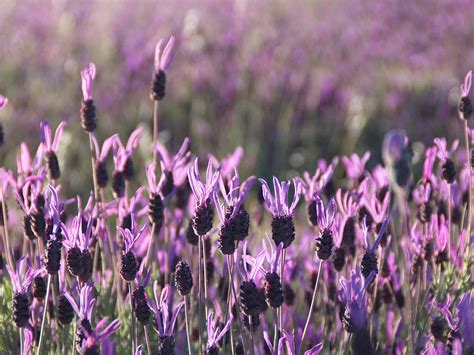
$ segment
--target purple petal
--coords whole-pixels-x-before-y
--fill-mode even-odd
[[[160,69],[165,70],[169,67],[173,58],[174,54],[174,50],[175,38],[174,36],[171,36],[166,46],[160,59]]]
[[[57,151],[64,129],[66,125],[66,122],[62,121],[58,126],[55,132],[54,139],[50,150]]]
[[[8,103],[8,99],[5,97],[1,95],[0,96],[0,109],[1,109],[5,108]]]

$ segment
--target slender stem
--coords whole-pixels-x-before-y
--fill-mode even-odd
[[[225,259],[227,261],[228,277],[227,298],[227,306],[225,312],[224,324],[226,324],[228,319],[229,312],[231,312],[232,302],[231,282],[233,282],[232,277],[232,275],[230,271],[230,261],[231,263],[229,256],[227,255]],[[236,354],[235,353],[234,346],[233,333],[233,329],[232,324],[229,331],[230,333],[231,351],[232,355]],[[226,342],[224,342],[223,347],[223,352],[225,355],[226,351]],[[226,270],[223,270],[223,275],[225,271]],[[225,264],[224,267],[225,269]]]
[[[24,354],[23,345],[24,345],[23,342],[23,328],[19,328],[20,338],[20,354],[22,355]]]
[[[202,283],[201,279],[202,259],[201,253],[202,255],[202,246],[200,241],[199,239],[198,248],[198,313],[199,335],[199,354],[201,354],[202,350],[202,325],[203,327],[202,320]]]
[[[73,336],[72,349],[71,354],[75,354],[75,348],[77,333],[77,320],[74,320],[73,332]]]
[[[36,354],[37,355],[41,354],[41,347],[43,334],[45,322],[47,311],[49,294],[50,290],[51,282],[51,275],[48,275],[47,288],[44,304],[44,308],[43,312],[42,321],[39,339],[38,346]]]
[[[237,311],[238,327],[240,335],[240,338],[244,347],[244,353],[246,353],[245,350],[245,346],[244,337],[242,336],[243,332],[242,331],[243,327],[240,315],[240,304],[235,288],[233,280],[234,260],[232,256],[229,256],[229,260],[232,262],[228,264],[232,267],[230,269],[229,267],[230,279],[232,280],[231,285],[232,292],[236,305]]]
[[[451,234],[452,214],[452,201],[451,203],[452,195],[452,184],[449,185],[448,196],[448,243],[447,247],[448,251],[448,262],[450,261],[451,251]]]
[[[307,330],[311,317],[315,302],[316,298],[317,291],[317,287],[319,282],[321,271],[322,262],[323,261],[319,260],[319,264],[317,277],[315,286],[313,290],[312,300],[304,328],[299,346],[299,350],[303,349],[305,335],[306,335]]]
[[[188,301],[186,296],[184,296],[184,300],[185,318],[186,333],[188,350],[189,355],[192,355],[191,347],[190,334],[188,316],[189,318],[188,311],[188,307],[187,305]],[[151,354],[151,353],[148,349],[148,353]]]
[[[4,245],[6,250],[6,254],[8,262],[11,268],[14,269],[14,263],[9,243],[9,238],[7,222],[7,218],[6,205],[3,192],[3,188],[1,186],[0,188],[0,200],[2,207],[3,228],[4,230],[3,237],[4,235]]]
[[[154,239],[156,228],[156,224],[154,223],[152,223],[152,227],[150,237],[150,241],[148,246],[146,255],[145,259],[146,263],[145,267],[147,268],[149,267],[151,251],[153,247],[154,241],[155,237]]]
[[[129,293],[130,302],[131,316],[131,330],[132,332],[131,337],[132,345],[132,349],[134,349],[136,348],[135,339],[135,330],[136,332],[135,325],[135,317],[133,309],[132,290],[132,282],[130,282],[128,283]]]
[[[158,137],[159,109],[159,101],[155,100],[154,102],[153,121],[153,148],[152,146],[153,154],[153,161],[156,165],[157,159],[157,154],[156,149],[155,149]]]
[[[164,277],[166,285],[168,283],[169,283],[170,270],[169,259],[169,228],[165,228],[164,235],[165,233],[165,242],[164,240],[165,246],[165,273]],[[207,312],[206,314],[206,320],[207,318]],[[206,298],[207,300],[207,295]]]
[[[277,308],[275,308],[274,311],[274,332],[273,347],[276,354],[277,355],[278,355],[278,350],[277,346],[278,342],[278,315]]]
[[[207,320],[208,314],[208,302],[207,281],[207,261],[205,243],[205,237],[201,235],[200,240],[201,244],[202,242],[203,270],[204,290],[204,296],[205,316]]]
[[[150,355],[151,353],[149,338],[147,328],[147,326],[144,326],[144,330],[145,338],[147,349],[147,353]]]
[[[286,251],[284,248],[281,254],[280,271],[280,278],[282,286],[282,289],[284,289],[284,265],[286,257]],[[279,309],[279,331],[280,333],[283,328],[283,303],[282,305]]]
[[[470,236],[471,234],[472,212],[472,168],[470,162],[470,149],[469,144],[468,127],[467,120],[464,120],[465,128],[465,143],[467,162],[468,167],[469,171],[469,191],[468,210],[468,214],[467,235]],[[470,247],[470,243],[469,243],[469,249]]]

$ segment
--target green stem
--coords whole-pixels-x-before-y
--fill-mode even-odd
[[[41,348],[45,322],[47,311],[49,294],[51,286],[51,275],[48,275],[47,288],[44,304],[44,308],[43,312],[42,321],[39,339],[38,346],[36,354],[37,355],[41,354]]]

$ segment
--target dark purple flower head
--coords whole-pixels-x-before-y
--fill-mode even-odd
[[[40,140],[43,147],[43,151],[48,152],[56,152],[58,148],[64,129],[66,125],[66,122],[62,121],[58,126],[56,130],[53,139],[51,127],[48,121],[46,120],[40,123]]]
[[[84,101],[91,100],[92,98],[92,83],[95,77],[96,73],[96,69],[95,64],[91,63],[81,71],[82,87],[82,91],[84,99]]]
[[[322,199],[318,196],[316,198],[317,220],[320,231],[331,230],[335,220],[336,212],[337,207],[334,198],[331,198],[325,209]]]
[[[349,157],[343,155],[342,160],[347,177],[351,180],[355,181],[362,177],[365,173],[365,165],[370,157],[370,152],[366,152],[362,157],[362,158],[358,155],[354,153]]]
[[[171,287],[168,283],[162,290],[161,295],[159,295],[158,288],[158,283],[159,282],[155,281],[153,287],[155,302],[152,306],[154,311],[155,318],[155,322],[158,329],[158,332],[161,337],[166,336],[172,336],[176,321],[180,311],[184,305],[184,301],[176,305],[172,311],[171,306],[173,303],[171,292]]]
[[[373,252],[378,246],[381,240],[384,235],[387,228],[389,222],[389,218],[387,216],[384,221],[382,225],[372,246],[371,246],[369,237],[370,235],[369,228],[366,223],[366,219],[365,216],[362,224],[362,228],[364,237],[364,241],[365,247],[367,252]]]
[[[196,158],[194,164],[189,167],[188,174],[189,183],[196,199],[199,206],[200,205],[205,204],[207,200],[212,200],[218,186],[220,175],[220,170],[219,168],[214,171],[210,160],[208,163],[206,175],[206,182],[204,183],[201,179],[199,173],[198,162],[198,158]]]
[[[8,99],[5,97],[1,95],[0,96],[0,110],[4,109],[8,103]]]
[[[252,186],[256,182],[256,177],[252,176],[248,178],[240,185],[240,178],[236,169],[234,175],[228,182],[228,188],[226,188],[222,175],[219,181],[220,190],[226,204],[220,204],[219,198],[217,192],[214,196],[214,200],[220,221],[224,224],[226,221],[234,218],[240,210],[244,203]],[[232,212],[228,218],[226,219],[226,207],[232,207]]]
[[[466,97],[469,95],[471,87],[472,79],[472,71],[470,71],[466,74],[465,78],[464,83],[460,85],[461,93],[462,97]]]
[[[44,270],[43,268],[36,270],[32,269],[29,257],[22,257],[17,263],[17,269],[13,270],[9,264],[6,264],[5,266],[9,275],[11,279],[14,291],[20,293],[26,293],[31,283],[35,277],[41,274]]]
[[[338,163],[338,158],[334,158],[330,165],[324,170],[319,167],[315,171],[314,175],[311,176],[309,172],[305,171],[303,175],[304,181],[302,181],[302,186],[304,190],[304,194],[306,201],[312,201],[316,195],[319,195],[329,182],[334,174],[334,170]]]
[[[262,190],[266,208],[269,210],[273,217],[286,216],[293,216],[296,207],[303,191],[301,180],[298,178],[293,178],[294,194],[291,204],[288,203],[289,193],[290,181],[286,181],[280,182],[274,175],[273,179],[274,195],[273,197],[268,184],[264,179],[259,179],[262,185]]]
[[[124,229],[120,227],[117,227],[117,229],[122,236],[124,240],[125,246],[125,253],[127,253],[132,250],[133,247],[135,242],[141,237],[146,227],[146,224],[142,226],[140,230],[137,230],[136,226],[135,217],[132,213],[131,220],[131,229],[126,228]]]
[[[79,290],[79,305],[75,300],[71,293],[67,291],[64,294],[70,303],[78,317],[82,320],[86,319],[90,321],[92,316],[92,312],[97,299],[92,298],[92,294],[93,286],[91,281],[90,283],[83,285]]]
[[[230,180],[234,172],[239,165],[242,158],[244,154],[244,149],[240,146],[235,149],[233,153],[228,155],[220,161],[213,155],[211,154],[208,155],[209,160],[211,161],[215,169],[221,167],[221,174],[222,178],[226,180]]]
[[[208,348],[214,348],[218,346],[218,342],[222,339],[229,330],[233,320],[232,314],[221,331],[217,325],[217,319],[214,319],[214,313],[211,311],[208,316],[207,323],[207,328],[208,340],[207,344]]]
[[[155,71],[157,72],[161,70],[165,71],[171,63],[174,55],[174,49],[175,39],[172,35],[169,40],[162,53],[161,52],[163,42],[163,38],[159,40],[155,48],[155,52],[154,63]]]
[[[104,140],[104,142],[101,150],[98,141],[94,133],[92,133],[91,136],[94,147],[94,151],[96,160],[101,162],[105,161],[111,149],[116,141],[118,141],[118,134],[115,134],[108,138]]]
[[[107,316],[97,323],[96,327],[92,331],[83,325],[81,323],[82,330],[86,337],[85,341],[82,342],[82,349],[86,355],[87,354],[87,350],[92,349],[97,347],[107,338],[114,333],[117,332],[121,325],[121,321],[118,319],[116,319],[106,326],[108,320]]]

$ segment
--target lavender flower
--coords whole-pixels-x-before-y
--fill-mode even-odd
[[[95,77],[96,73],[96,69],[95,64],[91,63],[81,71],[82,87],[83,98],[81,110],[81,121],[82,127],[85,131],[89,133],[93,132],[96,128],[96,110],[92,96],[92,83]]]
[[[142,129],[140,126],[131,133],[125,147],[117,135],[116,141],[119,147],[118,154],[118,162],[116,165],[116,169],[122,171],[125,180],[130,181],[133,177],[135,175],[135,171],[133,163],[133,152],[137,149],[139,144],[142,137]]]
[[[60,169],[58,159],[56,154],[65,125],[65,122],[61,122],[57,128],[54,136],[54,140],[52,140],[51,129],[49,122],[46,120],[40,123],[41,133],[41,142],[43,146],[43,149],[46,154],[48,168],[50,179],[53,180],[59,179],[60,175]]]
[[[197,157],[194,164],[188,169],[188,176],[189,182],[197,202],[192,221],[192,225],[195,233],[200,236],[204,236],[212,227],[213,214],[212,205],[213,198],[219,181],[220,174],[220,170],[213,171],[212,164],[209,160],[206,175],[206,183],[203,183],[199,175],[198,160]]]
[[[183,142],[178,152],[173,156],[169,153],[165,146],[157,142],[155,148],[158,154],[160,161],[162,173],[164,176],[164,185],[162,189],[163,196],[167,197],[173,193],[176,187],[181,185],[185,177],[187,172],[185,168],[192,153],[188,150],[189,146],[189,138],[186,137]]]
[[[207,349],[207,355],[218,355],[218,343],[225,335],[229,330],[231,326],[233,319],[231,314],[230,318],[227,321],[224,327],[220,330],[217,326],[217,320],[214,320],[214,313],[210,312],[208,316],[207,323],[207,332],[208,336]]]
[[[163,289],[160,296],[158,292],[158,284],[155,280],[153,287],[155,302],[152,306],[154,312],[155,320],[154,325],[155,329],[159,335],[158,355],[174,354],[175,342],[173,333],[178,315],[184,305],[184,301],[177,304],[172,311],[171,305],[173,303],[170,285],[166,285]]]
[[[343,155],[342,161],[347,177],[354,183],[359,181],[364,178],[365,170],[365,165],[370,158],[370,152],[367,152],[361,157],[355,153],[348,157]]]
[[[11,280],[15,293],[13,299],[13,320],[16,326],[20,328],[23,328],[27,326],[30,316],[30,301],[28,291],[30,285],[34,278],[42,273],[44,269],[35,270],[30,267],[30,261],[28,257],[23,257],[18,261],[16,270],[13,270],[9,264],[5,265],[6,268]]]
[[[276,251],[270,240],[269,247],[264,240],[263,245],[267,261],[270,265],[269,271],[265,272],[265,282],[264,286],[265,298],[268,305],[273,308],[278,308],[283,304],[284,298],[281,280],[280,276],[277,272],[277,269],[280,257],[281,252],[283,248],[283,243],[280,243]]]
[[[444,179],[448,184],[452,184],[455,180],[456,176],[456,169],[453,161],[451,157],[456,150],[459,144],[459,140],[455,140],[452,145],[449,151],[447,149],[447,144],[446,139],[442,138],[435,138],[434,142],[438,148],[437,153],[438,158],[443,162],[442,169],[442,175]]]
[[[376,256],[375,251],[378,246],[384,235],[389,222],[388,216],[384,221],[381,227],[373,244],[371,245],[369,238],[369,230],[364,217],[363,226],[363,231],[365,247],[365,252],[361,262],[361,272],[365,279],[369,279],[369,277],[373,272],[376,276],[378,273],[378,261]]]
[[[241,184],[239,175],[236,169],[234,177],[229,181],[227,189],[222,176],[219,181],[220,185],[221,193],[224,198],[225,204],[221,206],[217,192],[214,196],[215,203],[221,225],[219,232],[219,237],[218,242],[220,251],[225,255],[229,255],[234,253],[236,246],[236,242],[242,241],[247,237],[249,229],[249,215],[243,205],[251,188],[257,179],[253,175],[247,179]]]
[[[295,240],[295,228],[293,218],[294,212],[300,198],[302,192],[301,181],[298,179],[293,179],[294,191],[294,196],[291,204],[288,204],[288,197],[290,182],[285,181],[281,183],[276,177],[273,177],[273,182],[275,197],[272,196],[267,182],[263,179],[259,179],[262,185],[262,190],[266,208],[269,210],[273,217],[272,224],[272,237],[276,246],[283,242],[284,248],[287,248]]]
[[[213,155],[211,154],[208,155],[209,160],[211,161],[215,169],[221,167],[221,175],[225,183],[229,183],[227,182],[232,179],[234,172],[239,165],[242,158],[244,154],[244,149],[239,146],[234,151],[234,152],[228,155],[220,161]]]
[[[465,75],[464,83],[460,85],[461,93],[461,97],[458,108],[459,116],[462,120],[467,120],[471,117],[473,109],[471,101],[468,95],[469,95],[471,87],[472,79],[472,71],[470,71]]]
[[[137,275],[135,280],[136,286],[131,296],[132,300],[133,310],[139,323],[143,326],[147,326],[151,315],[151,311],[146,294],[145,290],[149,282],[150,278],[150,272],[148,268],[146,268],[146,263],[142,262],[140,269]]]
[[[108,318],[104,318],[98,322],[94,330],[89,324],[89,326],[81,324],[81,328],[85,335],[85,338],[82,344],[81,348],[81,352],[85,354],[100,354],[100,346],[102,342],[111,335],[116,332],[117,332],[121,325],[121,320],[116,319],[106,326]]]
[[[318,238],[316,238],[316,249],[318,258],[322,260],[326,260],[330,258],[332,254],[333,245],[333,232],[332,228],[334,224],[336,212],[336,203],[333,197],[324,210],[324,204],[320,197],[316,197],[317,221],[319,228],[319,232],[320,234]]]
[[[142,235],[146,225],[143,225],[139,231],[136,230],[135,225],[134,216],[132,215],[132,229],[123,229],[117,226],[117,229],[123,238],[125,245],[125,249],[122,254],[121,259],[121,267],[120,272],[124,280],[130,282],[134,280],[139,270],[139,266],[134,253],[132,249],[135,243]]]
[[[161,51],[163,40],[164,39],[160,39],[156,46],[155,51],[154,68],[154,72],[151,87],[151,91],[150,95],[153,100],[158,101],[163,99],[165,95],[165,89],[166,77],[165,72],[169,66],[173,58],[174,52],[174,48],[175,38],[171,36],[162,54]]]
[[[4,109],[8,103],[8,99],[1,95],[0,96],[0,111]],[[3,125],[4,124],[0,123],[0,147],[4,145],[4,134]]]

